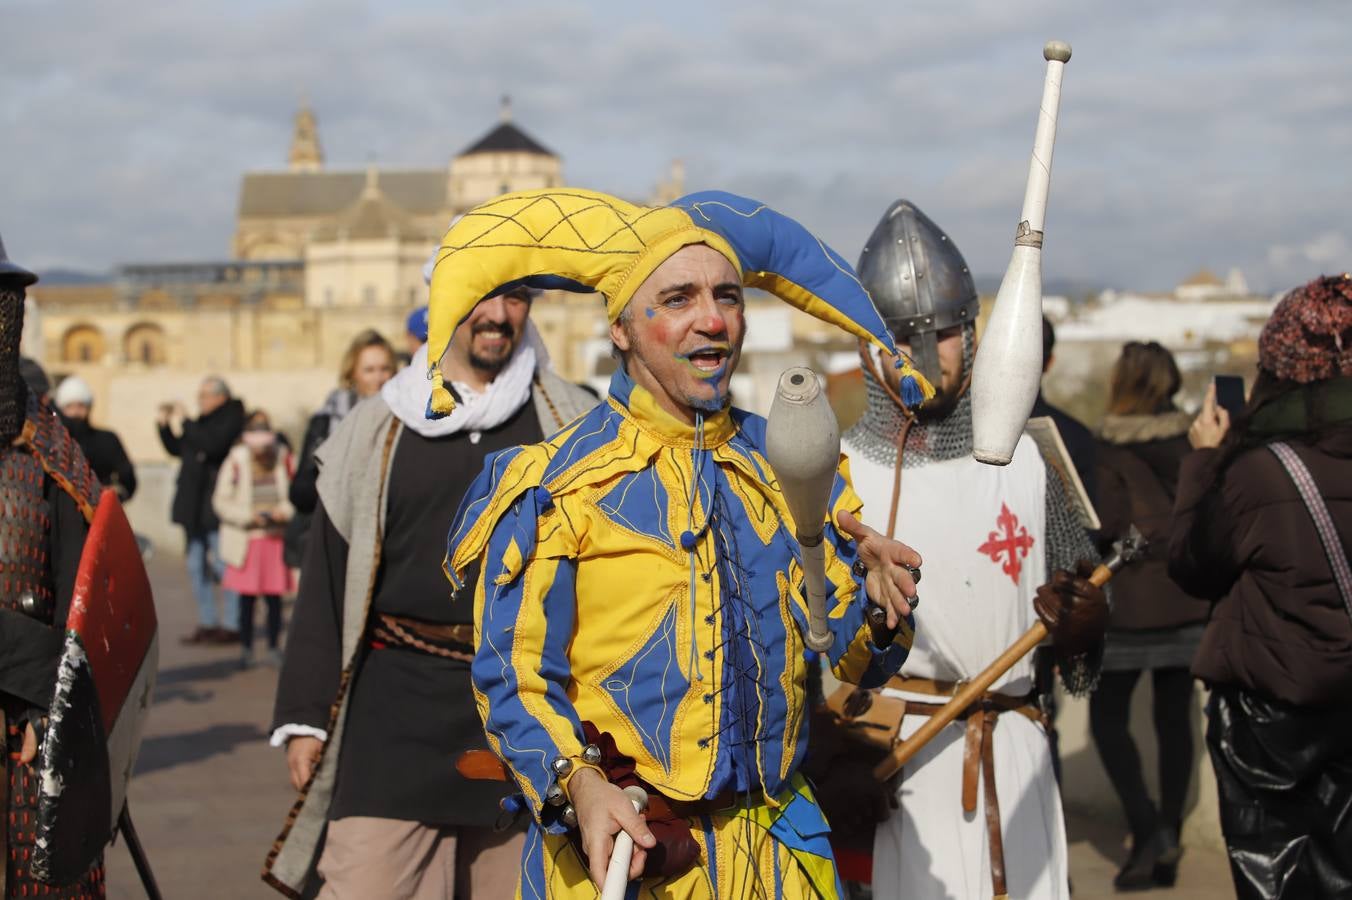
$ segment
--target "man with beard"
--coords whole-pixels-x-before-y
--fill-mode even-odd
[[[452,766],[459,752],[486,746],[471,692],[472,608],[469,596],[452,601],[441,565],[452,514],[489,452],[543,439],[595,404],[595,396],[553,374],[542,340],[529,321],[530,292],[518,286],[480,301],[456,331],[440,363],[461,403],[454,416],[429,421],[428,347],[375,395],[357,404],[319,449],[318,503],[307,540],[299,592],[278,687],[271,743],[285,747],[291,783],[301,793],[265,865],[264,880],[282,892],[296,897],[322,879],[320,897],[496,898],[509,895],[519,854],[520,831],[495,832],[501,786],[465,781]]]
[[[113,489],[124,504],[130,500],[136,489],[135,471],[116,432],[93,427],[90,420],[94,397],[90,385],[78,376],[72,375],[62,380],[54,395],[54,403],[67,429],[80,445],[87,460],[102,484]]]
[[[54,885],[37,881],[31,868],[38,823],[39,774],[35,764],[55,689],[63,634],[84,543],[101,487],[79,448],[48,405],[26,386],[20,372],[19,344],[22,332],[25,288],[37,280],[33,274],[10,262],[0,241],[0,509],[0,569],[5,575],[0,593],[0,733],[5,739],[3,801],[0,805],[0,858],[4,873],[0,893],[3,897],[100,898],[105,895],[103,863],[97,859],[75,883]]]
[[[949,237],[911,203],[901,200],[890,207],[866,244],[857,271],[896,340],[939,389],[936,398],[917,411],[899,396],[893,370],[863,351],[868,410],[842,440],[861,496],[890,499],[866,507],[864,521],[879,530],[922,529],[926,540],[925,606],[917,613],[917,637],[910,657],[882,693],[907,701],[899,735],[909,737],[965,681],[975,676],[1041,617],[1050,629],[1065,685],[1074,693],[1091,689],[1107,613],[1105,596],[1083,577],[1094,551],[1061,485],[1028,436],[1021,438],[1010,466],[994,467],[973,460],[969,381],[976,343],[977,293],[965,262]],[[1062,898],[1068,891],[1064,826],[1043,717],[1035,702],[1032,658],[1026,656],[996,682],[984,699],[913,757],[895,789],[896,810],[876,830],[872,886],[878,898],[973,897],[994,894],[1028,898]]]

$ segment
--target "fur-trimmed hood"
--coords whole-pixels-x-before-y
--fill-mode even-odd
[[[1099,429],[1099,438],[1108,443],[1118,445],[1132,444],[1172,438],[1186,434],[1194,418],[1191,414],[1178,410],[1172,410],[1164,413],[1124,415],[1107,414]]]

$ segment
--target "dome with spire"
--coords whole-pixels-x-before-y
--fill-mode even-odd
[[[556,155],[513,123],[511,111],[511,100],[509,96],[503,96],[500,106],[500,121],[496,126],[461,152],[460,156],[489,153],[524,153],[552,157]]]
[[[323,169],[324,159],[317,132],[317,119],[307,103],[303,102],[295,116],[293,136],[288,156],[288,169],[293,172],[317,172]]]

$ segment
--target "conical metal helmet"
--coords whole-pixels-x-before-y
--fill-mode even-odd
[[[5,250],[2,237],[0,237],[0,287],[25,288],[39,280],[35,274],[10,261]]]
[[[925,376],[937,384],[941,378],[935,334],[952,326],[976,322],[980,301],[964,257],[946,233],[912,203],[903,199],[894,201],[875,228],[861,253],[856,272],[895,339],[910,345],[912,358]]]

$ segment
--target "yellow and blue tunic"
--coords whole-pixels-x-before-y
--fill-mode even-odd
[[[767,886],[766,896],[829,896],[836,883],[825,822],[797,768],[807,748],[804,633],[808,619],[791,516],[764,455],[765,419],[733,408],[686,425],[668,414],[621,370],[614,376],[607,400],[544,443],[492,455],[463,502],[451,536],[446,569],[455,587],[471,561],[483,561],[475,601],[476,656],[472,669],[476,700],[492,747],[509,766],[535,819],[527,839],[520,892],[524,898],[597,896],[560,820],[559,790],[584,762],[583,720],[612,735],[621,753],[634,757],[638,776],[670,798],[689,801],[713,798],[732,790],[750,799],[734,810],[691,821],[703,851],[701,864],[675,881],[644,885],[637,897],[737,897],[752,883]],[[833,526],[838,510],[861,511],[843,456],[832,492],[827,555],[828,606],[834,643],[825,655],[839,679],[877,686],[901,666],[911,645],[913,622],[907,618],[890,647],[874,647],[865,618],[866,596],[852,570],[856,547]]]

